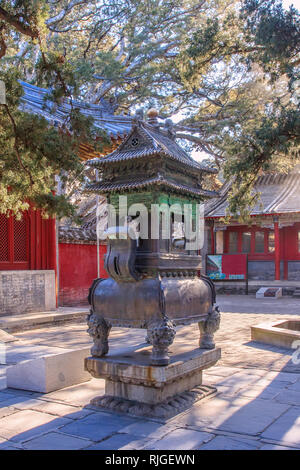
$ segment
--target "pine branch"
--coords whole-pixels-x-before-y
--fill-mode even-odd
[[[11,113],[9,108],[7,104],[1,104],[0,106],[2,106],[5,108],[11,122],[14,132],[14,149],[20,166],[27,174],[29,177],[31,187],[32,186],[34,182],[31,172],[25,166],[22,161],[18,145],[17,128],[17,126],[13,116]]]
[[[17,15],[12,15],[5,10],[1,7],[0,8],[0,19],[1,19],[12,26],[13,27],[20,33],[30,37],[33,39],[37,39],[39,35],[38,31],[36,28],[28,26],[21,21]]]

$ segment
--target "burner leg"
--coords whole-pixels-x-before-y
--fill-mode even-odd
[[[220,315],[219,308],[215,307],[208,315],[205,321],[199,322],[198,324],[200,332],[200,336],[199,347],[205,349],[215,349],[214,337],[214,333],[219,329],[220,323]]]
[[[106,321],[103,317],[99,317],[91,311],[87,319],[88,329],[87,331],[92,338],[94,343],[91,349],[91,354],[95,357],[99,357],[103,356],[107,354],[109,350],[108,341],[108,337],[112,326],[108,323]]]
[[[168,347],[173,343],[176,333],[176,331],[173,322],[164,317],[163,321],[150,324],[148,328],[147,337],[149,341],[153,347],[152,351],[151,364],[161,366],[168,365],[170,360],[168,353]]]

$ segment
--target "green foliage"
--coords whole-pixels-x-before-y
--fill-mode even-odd
[[[252,207],[257,203],[258,197],[253,195],[252,191],[257,175],[267,171],[288,171],[292,163],[298,158],[300,142],[300,92],[299,82],[300,50],[300,21],[298,11],[292,7],[288,10],[284,10],[280,1],[274,0],[245,0],[240,11],[228,10],[224,17],[207,19],[206,23],[196,31],[182,53],[181,71],[183,79],[190,87],[201,86],[213,61],[218,78],[223,75],[226,84],[218,98],[222,103],[206,101],[199,111],[198,115],[186,120],[186,124],[193,125],[198,121],[202,126],[202,135],[206,135],[214,149],[219,150],[219,156],[223,159],[220,164],[225,177],[233,182],[229,198],[229,215],[237,216],[241,221],[247,221]],[[202,122],[204,109],[207,114],[207,122]]]
[[[138,106],[159,107],[162,119],[180,113],[182,117],[176,128],[179,137],[210,158],[226,177],[234,180],[230,201],[231,213],[245,219],[254,201],[250,191],[259,172],[282,170],[299,157],[299,47],[300,42],[299,13],[295,8],[283,9],[280,0],[203,0],[111,0],[107,2],[96,0],[62,0],[58,2],[43,0],[0,2],[0,43],[1,77],[6,82],[8,107],[0,107],[0,130],[0,211],[19,211],[30,198],[48,213],[68,214],[72,211],[67,198],[53,196],[56,175],[61,174],[68,184],[82,175],[82,165],[78,159],[79,142],[88,142],[99,148],[108,140],[96,131],[91,120],[83,117],[73,106],[62,131],[50,127],[44,120],[19,112],[18,107],[21,91],[17,78],[50,88],[49,98],[58,103],[67,97],[71,104],[76,97],[96,104],[104,98],[113,104],[118,112],[129,113]],[[219,187],[219,181],[206,181],[207,187]]]
[[[75,210],[66,195],[54,195],[56,188],[55,176],[61,174],[63,180],[70,181],[82,178],[83,166],[79,158],[79,146],[81,142],[90,142],[93,148],[100,151],[104,143],[108,141],[107,137],[103,134],[101,140],[96,140],[100,133],[93,126],[92,118],[81,115],[77,109],[72,109],[65,125],[65,129],[58,129],[52,126],[42,117],[19,111],[19,100],[22,95],[22,88],[16,79],[20,76],[13,70],[0,74],[0,79],[4,80],[6,85],[7,105],[0,106],[0,213],[11,211],[18,215],[23,210],[27,208],[30,201],[43,210],[44,215],[52,215],[56,213],[58,217],[74,215]]]
[[[101,151],[104,145],[110,142],[106,134],[94,127],[92,118],[84,116],[72,104],[73,98],[79,95],[80,82],[77,77],[87,73],[87,66],[74,68],[56,48],[47,49],[45,36],[48,32],[45,22],[49,12],[49,2],[35,0],[29,1],[1,2],[0,17],[0,40],[5,40],[6,53],[1,60],[0,80],[4,81],[6,89],[6,105],[0,105],[0,213],[13,213],[20,218],[21,211],[27,209],[30,201],[42,210],[45,217],[55,214],[59,217],[66,216],[74,216],[75,210],[68,195],[55,194],[56,188],[56,176],[60,175],[61,179],[65,184],[83,179],[83,165],[79,158],[79,143],[88,143],[95,151]],[[58,129],[50,125],[44,118],[20,111],[20,99],[24,91],[17,80],[27,79],[26,74],[32,74],[34,83],[49,87],[51,91],[46,98],[58,103],[63,99],[70,99],[71,109],[62,128]],[[25,46],[25,54],[18,54],[20,46]],[[34,62],[33,55],[37,49],[38,53]],[[1,17],[2,10],[8,17]],[[29,38],[29,43],[23,41]]]

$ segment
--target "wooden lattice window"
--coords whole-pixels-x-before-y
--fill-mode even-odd
[[[22,220],[17,220],[13,217],[7,217],[3,214],[0,214],[0,269],[4,270],[7,269],[28,269],[29,265],[29,220],[27,214],[24,214]]]
[[[9,262],[10,259],[9,254],[9,239],[8,235],[9,231],[9,220],[4,214],[0,214],[0,263],[3,262]]]

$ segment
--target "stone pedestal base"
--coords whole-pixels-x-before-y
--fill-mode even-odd
[[[91,400],[93,405],[141,416],[169,417],[184,410],[195,401],[216,393],[216,388],[202,385],[202,370],[214,365],[221,356],[221,350],[217,348],[210,350],[198,349],[189,350],[181,347],[177,354],[170,353],[170,364],[166,366],[149,366],[149,357],[151,353],[151,347],[147,346],[137,349],[129,348],[120,355],[113,353],[106,357],[100,358],[90,357],[85,359],[85,369],[90,372],[93,377],[105,379],[105,395]]]

